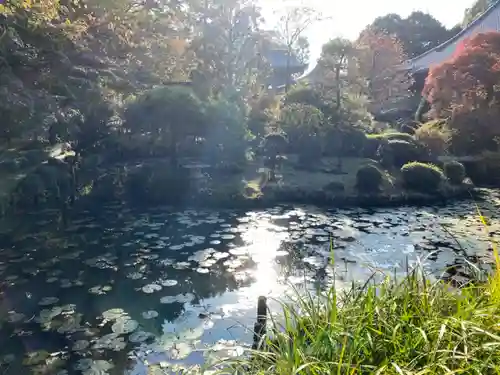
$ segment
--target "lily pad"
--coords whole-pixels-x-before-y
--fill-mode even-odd
[[[151,294],[162,289],[162,286],[161,286],[157,284],[148,284],[142,288],[142,291],[147,294]]]
[[[49,306],[54,304],[58,302],[59,300],[59,298],[55,297],[43,297],[38,304],[41,306]]]
[[[79,340],[73,343],[72,350],[75,351],[82,351],[88,348],[90,344],[87,340]]]
[[[113,308],[115,309],[110,309],[102,313],[102,315],[105,321],[113,321],[118,319],[121,318],[126,315],[125,311],[123,309],[117,308]]]
[[[116,351],[120,351],[126,348],[126,343],[124,339],[120,334],[116,333],[112,333],[101,337],[94,342],[93,349],[104,349]]]
[[[25,315],[21,313],[18,313],[14,311],[9,311],[7,319],[10,323],[15,323],[20,321],[24,319],[25,317]]]
[[[125,334],[130,333],[134,331],[138,328],[138,323],[137,321],[126,318],[120,318],[113,324],[111,328],[114,333],[121,334]]]
[[[35,352],[32,352],[27,354],[25,359],[23,361],[23,365],[27,366],[31,366],[39,364],[45,362],[50,355],[47,351],[39,351]]]
[[[128,273],[126,277],[133,280],[138,280],[143,278],[144,276],[144,274],[137,272]]]
[[[153,337],[154,337],[154,335],[150,333],[142,331],[134,331],[129,337],[129,341],[133,343],[140,343],[144,342]]]
[[[193,350],[192,346],[191,346],[186,343],[176,343],[172,349],[170,350],[170,354],[171,358],[175,360],[179,360],[187,358],[192,352]]]
[[[156,318],[159,315],[157,311],[151,310],[152,311],[147,311],[142,313],[142,317],[147,320]]]
[[[176,280],[170,279],[166,279],[168,280],[164,280],[160,281],[160,284],[166,287],[170,287],[174,286],[178,284],[178,281]]]

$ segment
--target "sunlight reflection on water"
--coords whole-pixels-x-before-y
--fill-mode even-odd
[[[277,300],[291,294],[292,287],[316,291],[334,285],[338,289],[349,288],[352,281],[365,281],[376,270],[387,273],[402,272],[421,256],[429,272],[440,272],[449,265],[463,263],[463,255],[438,224],[445,224],[473,254],[486,260],[489,255],[487,241],[475,217],[465,214],[470,211],[470,203],[465,202],[445,208],[366,210],[323,210],[312,207],[291,208],[283,207],[252,211],[193,211],[172,212],[164,208],[149,212],[124,211],[120,208],[109,209],[102,218],[84,214],[80,223],[76,219],[68,232],[51,234],[50,242],[44,242],[44,236],[20,244],[14,249],[0,249],[3,258],[0,271],[7,286],[8,317],[18,333],[29,329],[33,337],[21,339],[36,342],[41,351],[63,352],[66,344],[60,344],[61,337],[69,343],[68,369],[76,364],[91,371],[107,368],[107,361],[116,367],[108,373],[143,375],[149,373],[144,361],[152,364],[194,366],[208,361],[208,352],[239,353],[242,347],[251,343],[258,296],[267,296],[271,311],[279,311]],[[29,369],[21,363],[26,350],[36,350],[30,346],[14,349],[15,334],[1,341],[0,359],[15,352],[19,367],[12,372],[22,374]],[[497,210],[490,215],[500,234]],[[42,323],[49,330],[42,332],[31,325]],[[104,324],[104,315],[115,320]],[[36,318],[25,323],[23,316]],[[163,367],[160,374],[170,374]],[[128,354],[130,361],[122,361]]]

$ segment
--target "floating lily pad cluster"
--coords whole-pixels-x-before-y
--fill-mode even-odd
[[[124,373],[113,360],[116,353],[127,354],[139,363],[149,362],[151,371],[177,371],[193,352],[203,351],[207,363],[215,363],[219,359],[243,354],[242,342],[218,340],[230,325],[225,319],[230,315],[244,314],[247,308],[254,314],[256,292],[251,287],[260,285],[275,290],[277,284],[317,284],[366,279],[375,270],[402,270],[420,256],[426,268],[439,273],[450,265],[464,264],[464,251],[471,260],[481,265],[491,262],[489,237],[470,203],[460,203],[448,208],[403,208],[372,211],[360,209],[326,211],[310,207],[294,208],[279,207],[243,213],[234,211],[186,211],[170,213],[164,208],[145,213],[139,213],[120,207],[106,208],[104,217],[95,218],[88,215],[73,221],[63,234],[46,229],[55,221],[45,219],[30,233],[19,237],[15,247],[0,249],[0,271],[5,295],[10,304],[3,317],[6,324],[13,328],[13,340],[20,336],[27,342],[47,343],[47,348],[25,353],[1,353],[0,366],[17,361],[41,373],[68,374],[75,370],[86,375]],[[500,235],[499,200],[497,205],[484,208],[490,222],[491,237]],[[56,352],[53,347],[58,340],[63,343]]]

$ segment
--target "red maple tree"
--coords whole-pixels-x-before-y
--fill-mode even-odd
[[[500,82],[500,32],[487,32],[477,34],[459,44],[451,59],[430,69],[423,92],[437,114],[441,114],[445,111],[468,110],[488,107],[495,104],[500,98],[500,90],[498,86]]]
[[[500,137],[500,127],[497,122],[500,115],[500,32],[486,32],[477,34],[460,44],[450,60],[431,68],[423,92],[430,104],[435,117],[449,117],[448,126],[453,130],[452,141],[453,153],[473,154],[480,153],[486,150],[497,150]]]

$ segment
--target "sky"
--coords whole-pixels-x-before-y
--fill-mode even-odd
[[[461,22],[466,8],[473,4],[474,0],[306,0],[305,4],[318,10],[328,19],[309,28],[305,34],[311,45],[311,60],[315,61],[319,56],[322,45],[330,39],[338,36],[350,39],[355,39],[363,28],[372,22],[376,17],[385,15],[389,13],[396,13],[404,17],[417,10],[429,13],[446,26],[450,28]],[[266,20],[272,22],[274,9],[278,9],[283,0],[261,0],[263,15]]]

